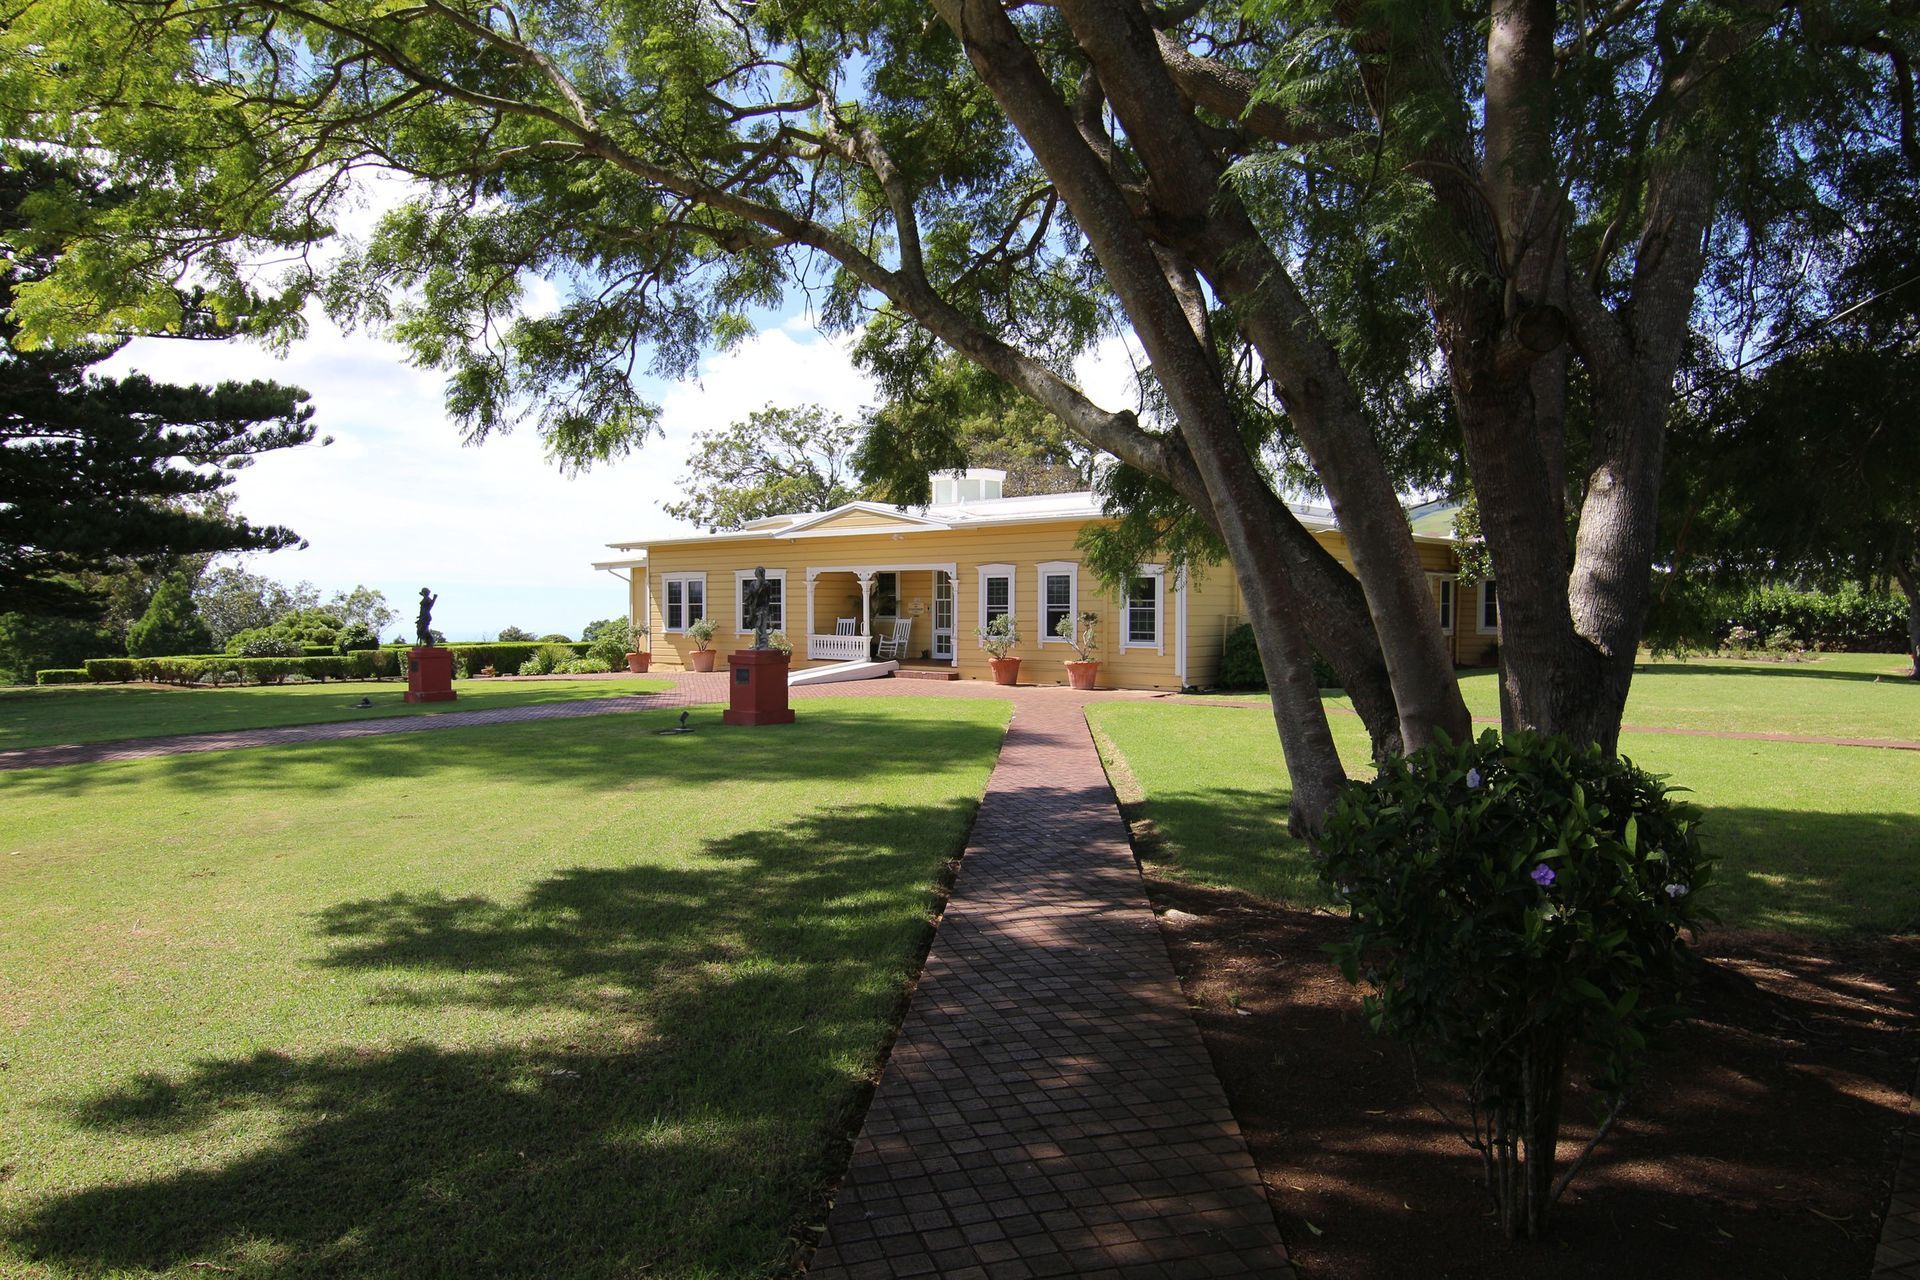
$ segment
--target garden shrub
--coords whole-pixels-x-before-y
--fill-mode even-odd
[[[585,657],[574,658],[558,664],[554,667],[554,674],[597,674],[611,672],[616,668],[600,657],[590,655]]]
[[[1265,690],[1268,682],[1251,625],[1243,623],[1229,631],[1226,637],[1218,677],[1219,687],[1227,689]],[[1342,687],[1339,679],[1329,664],[1315,651],[1312,656],[1314,677],[1317,687],[1324,689],[1338,689]]]
[[[1324,830],[1322,876],[1353,909],[1353,934],[1334,950],[1348,981],[1367,985],[1366,1012],[1375,1031],[1402,1041],[1464,1082],[1470,1106],[1462,1134],[1481,1155],[1499,1218],[1509,1234],[1536,1235],[1587,1151],[1555,1182],[1553,1168],[1568,1057],[1577,1053],[1608,1108],[1594,1142],[1607,1132],[1656,1028],[1677,1016],[1687,953],[1680,932],[1706,918],[1700,903],[1713,869],[1697,838],[1698,810],[1676,801],[1660,779],[1624,761],[1555,737],[1487,732],[1474,742],[1438,745],[1386,762],[1376,779],[1345,788]]]
[[[131,658],[85,659],[83,666],[89,680],[98,683],[115,683],[135,681],[139,676],[139,660]]]
[[[538,646],[529,658],[518,667],[518,675],[551,675],[563,665],[572,661],[578,656],[571,646],[556,643]]]
[[[603,631],[591,641],[585,657],[604,664],[597,669],[612,671],[624,669],[628,637],[624,629],[618,632]]]
[[[342,655],[361,651],[376,650],[381,647],[378,635],[365,622],[350,622],[340,630],[334,649]]]
[[[1908,606],[1898,594],[1871,595],[1852,585],[1828,592],[1805,591],[1783,586],[1724,588],[1705,581],[1656,582],[1643,642],[1656,653],[1769,651],[1784,654],[1804,650],[1906,653]]]
[[[228,640],[227,651],[230,655],[249,658],[276,658],[304,656],[305,644],[292,633],[276,628],[251,628],[237,633]]]
[[[539,642],[566,645],[572,644],[571,637],[561,633],[550,633],[538,637]]]
[[[37,685],[55,685],[89,683],[89,673],[83,668],[43,668],[36,672],[35,681]]]

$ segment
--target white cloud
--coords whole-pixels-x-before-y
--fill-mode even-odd
[[[234,487],[241,510],[254,520],[289,525],[311,545],[258,558],[253,569],[290,582],[308,578],[327,593],[362,583],[377,587],[402,609],[422,584],[443,596],[436,615],[453,638],[474,638],[510,624],[576,634],[586,621],[625,610],[625,584],[588,567],[609,542],[686,532],[658,508],[677,493],[693,432],[730,422],[767,403],[811,403],[852,415],[871,398],[871,386],[848,359],[846,342],[819,337],[802,320],[763,331],[736,350],[704,361],[698,379],[644,389],[661,404],[663,432],[632,457],[572,479],[561,474],[530,430],[466,447],[443,411],[441,375],[408,367],[397,346],[317,319],[284,360],[248,344],[141,340],[129,345],[104,371],[139,370],[171,382],[263,377],[302,386],[312,394],[321,431],[335,442],[265,457],[239,475]]]

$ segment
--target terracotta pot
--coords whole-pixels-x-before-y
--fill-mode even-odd
[[[691,670],[695,672],[711,672],[714,668],[716,656],[715,650],[692,650],[687,656],[688,663]]]
[[[1077,690],[1092,690],[1096,687],[1100,663],[1096,661],[1066,661],[1065,665],[1068,675],[1070,687]]]
[[[1017,684],[1021,659],[1017,657],[989,658],[989,663],[995,684],[1010,686]]]
[[[625,655],[628,667],[629,673],[645,673],[649,671],[651,656],[650,650],[646,652],[630,652]]]

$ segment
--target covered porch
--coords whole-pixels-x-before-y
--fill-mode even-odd
[[[874,657],[883,639],[891,642],[899,636],[898,652],[887,655],[916,666],[957,666],[956,609],[957,564],[871,564],[809,567],[806,571],[806,658],[810,661],[842,662]]]

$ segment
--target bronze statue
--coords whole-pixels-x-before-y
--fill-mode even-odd
[[[437,596],[433,595],[428,588],[423,587],[420,591],[421,600],[416,623],[418,644],[423,647],[432,646],[433,642],[430,624],[432,608],[437,601]]]
[[[770,648],[769,619],[771,612],[771,593],[764,566],[755,568],[753,581],[743,588],[743,605],[747,620],[751,619],[754,632],[754,648],[759,651]]]

